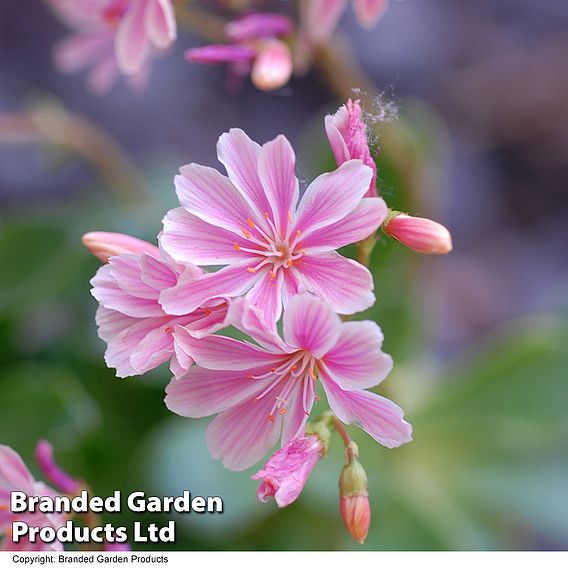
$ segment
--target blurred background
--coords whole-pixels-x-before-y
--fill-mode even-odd
[[[97,338],[89,282],[99,263],[80,245],[80,235],[90,230],[121,231],[153,241],[165,211],[176,204],[172,181],[178,167],[191,161],[216,166],[215,144],[219,134],[237,125],[261,143],[283,132],[297,149],[299,179],[307,181],[334,166],[323,126],[323,117],[337,108],[351,88],[365,88],[367,109],[379,150],[377,159],[382,193],[390,206],[444,222],[452,232],[455,250],[445,258],[422,257],[383,237],[374,251],[372,263],[378,302],[359,318],[374,318],[385,330],[385,350],[395,358],[395,371],[378,390],[401,404],[414,427],[414,442],[397,450],[383,449],[358,429],[351,428],[369,477],[373,519],[365,550],[568,549],[568,107],[568,3],[564,0],[394,1],[375,30],[360,30],[349,8],[339,26],[345,58],[353,57],[381,96],[356,83],[330,87],[336,69],[314,69],[273,94],[258,92],[247,81],[239,92],[228,92],[224,68],[191,65],[182,59],[183,51],[204,41],[184,32],[169,53],[155,62],[147,89],[135,93],[123,84],[104,97],[90,95],[82,76],[61,76],[53,67],[52,48],[67,32],[40,0],[1,0],[0,11],[0,442],[13,446],[30,465],[37,439],[53,441],[60,463],[73,474],[87,480],[97,495],[138,490],[172,496],[187,488],[197,495],[221,495],[226,502],[224,515],[179,516],[176,549],[312,550],[359,549],[343,528],[339,512],[337,481],[343,460],[338,439],[329,457],[317,466],[300,500],[285,510],[257,502],[251,472],[231,473],[209,457],[203,438],[207,420],[186,420],[166,412],[162,397],[169,371],[163,367],[143,377],[120,380],[103,363],[104,344]],[[261,2],[267,8],[289,10],[289,1]],[[124,512],[116,524],[142,520]],[[166,522],[169,518],[149,516],[143,522]]]

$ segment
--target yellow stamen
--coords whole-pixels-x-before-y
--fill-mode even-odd
[[[250,218],[248,218],[247,221],[248,225],[252,228],[256,228],[256,227],[252,219]]]
[[[264,212],[264,214],[263,214],[266,220],[267,218],[267,221],[269,217],[269,213],[268,212]]]
[[[269,273],[270,276],[272,280],[273,279],[276,277],[276,272],[273,270],[272,269]]]
[[[247,229],[243,228],[241,228],[242,231],[244,235],[247,239],[249,239],[251,238],[251,234]]]
[[[288,211],[287,214],[289,222],[292,223],[293,221],[292,215],[290,211]]]
[[[296,234],[299,236],[301,234],[301,230],[299,229],[297,229]]]
[[[275,420],[273,415],[271,414],[268,415],[268,419],[270,422],[274,422],[274,420]]]
[[[240,246],[236,243],[234,243],[234,247],[237,252],[240,252],[241,250]]]
[[[284,415],[285,414],[287,410],[286,407],[282,408],[280,411],[280,415]]]
[[[248,267],[247,270],[248,272],[252,273],[256,273],[256,269],[252,267]]]
[[[317,377],[313,369],[310,366],[309,371],[310,375],[313,380],[316,380],[317,378]]]
[[[287,261],[287,265],[289,268],[292,267],[293,263],[293,261],[294,260],[290,259]]]

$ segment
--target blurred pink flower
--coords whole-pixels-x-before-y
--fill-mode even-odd
[[[104,94],[112,88],[118,79],[121,72],[131,78],[131,84],[135,87],[141,87],[146,82],[149,72],[149,62],[155,50],[167,48],[176,38],[176,22],[171,0],[67,0],[48,0],[49,5],[60,20],[73,30],[73,34],[64,39],[56,45],[54,56],[57,68],[63,73],[72,73],[89,69],[87,80],[90,88],[97,94]]]
[[[60,490],[67,494],[74,494],[80,489],[81,483],[59,467],[54,458],[53,453],[53,447],[47,440],[40,440],[36,448],[35,458],[42,473],[47,480]]]
[[[287,139],[282,135],[260,147],[241,130],[233,129],[219,138],[218,158],[226,167],[228,178],[212,168],[194,164],[183,166],[175,180],[177,194],[182,207],[170,211],[163,220],[164,228],[159,238],[162,247],[174,260],[202,265],[229,265],[197,279],[181,277],[176,285],[160,294],[160,302],[167,313],[180,315],[192,311],[209,298],[219,296],[235,297],[245,294],[252,303],[262,308],[268,321],[278,321],[284,304],[301,291],[308,291],[326,299],[337,313],[350,314],[366,309],[374,303],[372,276],[367,268],[338,254],[335,249],[364,239],[374,232],[386,217],[386,205],[381,198],[361,198],[368,190],[373,171],[358,160],[347,161],[334,172],[322,174],[311,183],[300,201],[298,180],[295,175],[295,155]]]
[[[428,254],[435,254],[442,255],[451,252],[452,248],[452,242],[451,235],[447,228],[441,224],[427,218],[415,217],[405,214],[396,214],[389,220],[385,224],[383,229],[385,233],[396,239],[409,248],[417,252]]]
[[[317,45],[327,42],[333,34],[341,18],[347,7],[348,0],[301,0],[301,35],[310,44]],[[388,7],[390,0],[352,0],[352,5],[359,24],[365,28],[371,28],[380,20]]]
[[[279,507],[284,507],[289,505],[298,498],[312,470],[321,458],[325,450],[324,446],[318,436],[312,434],[304,437],[294,438],[271,456],[262,469],[251,477],[262,481],[257,492],[257,496],[260,501],[266,502],[268,497],[274,497]]]
[[[11,513],[10,508],[10,492],[15,491],[23,491],[29,496],[46,496],[53,497],[58,494],[44,483],[36,481],[17,452],[5,445],[0,445],[0,533],[4,533],[4,538],[0,542],[0,551],[60,551],[64,549],[61,542],[45,543],[39,539],[33,543],[24,537],[17,543],[13,542],[11,535],[11,528],[12,522],[18,520],[35,527],[44,527],[49,526],[56,529],[65,524],[66,518],[63,514],[48,514],[39,512],[29,513]]]
[[[362,118],[362,112],[359,100],[353,101],[349,99],[346,104],[341,106],[336,113],[325,117],[325,129],[338,166],[351,159],[359,159],[373,170],[373,175],[366,197],[377,197],[376,178],[376,165],[374,160],[371,156],[368,141],[367,127]]]
[[[138,238],[126,234],[98,231],[96,232],[89,232],[83,235],[82,242],[87,249],[103,263],[108,262],[109,258],[124,253],[136,253],[145,252],[159,259],[160,253],[158,247]]]
[[[288,83],[293,70],[292,59],[289,47],[286,43],[278,38],[286,37],[292,33],[293,27],[291,20],[286,15],[263,13],[251,13],[228,24],[225,29],[227,37],[234,43],[211,45],[187,50],[185,57],[190,61],[199,63],[212,64],[224,63],[229,64],[232,75],[240,77],[250,74],[253,84],[259,89],[267,91],[282,87]]]
[[[294,297],[288,304],[283,317],[283,341],[278,334],[275,325],[265,321],[262,311],[253,307],[246,299],[240,298],[231,302],[229,322],[252,337],[258,345],[217,335],[196,339],[186,332],[179,340],[197,363],[180,380],[172,380],[166,390],[166,405],[172,411],[183,416],[195,418],[218,414],[207,429],[206,440],[213,458],[221,459],[228,469],[243,470],[260,460],[281,437],[284,445],[294,438],[303,435],[304,427],[316,398],[316,382],[319,377],[332,410],[341,421],[348,424],[355,423],[386,447],[395,447],[411,440],[411,427],[403,418],[403,411],[390,400],[365,390],[378,384],[387,376],[392,367],[392,359],[381,351],[383,338],[380,328],[372,321],[342,322],[329,305],[311,294],[302,294]]]
[[[104,358],[108,366],[116,369],[118,378],[143,374],[170,359],[170,368],[175,377],[182,375],[192,363],[192,359],[180,346],[177,340],[179,333],[188,330],[197,335],[209,333],[221,328],[227,312],[226,302],[222,299],[212,297],[177,317],[168,315],[157,302],[161,291],[176,285],[179,279],[188,282],[202,275],[202,270],[190,264],[182,266],[166,259],[157,258],[146,252],[136,254],[123,254],[109,258],[108,264],[103,265],[92,280],[92,294],[100,304],[96,316],[99,335],[108,345]]]

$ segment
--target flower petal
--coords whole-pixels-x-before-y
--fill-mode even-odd
[[[131,4],[130,8],[120,22],[115,37],[115,51],[119,68],[125,75],[133,75],[141,70],[149,54],[150,47],[145,29],[144,18],[145,2],[136,2]]]
[[[277,330],[275,322],[271,321],[267,322],[263,310],[251,304],[247,298],[239,297],[231,301],[227,318],[228,325],[232,325],[250,336],[253,340],[266,349],[274,353],[289,353],[292,351],[279,336]]]
[[[190,275],[187,279],[182,274],[175,287],[162,291],[159,300],[163,308],[168,314],[177,315],[183,315],[191,313],[210,299],[237,296],[246,292],[253,284],[258,277],[257,274],[247,271],[247,268],[251,268],[255,262],[236,263],[225,267],[216,272],[206,274],[196,279]]]
[[[365,28],[372,28],[381,18],[387,9],[389,4],[389,0],[353,0],[353,7],[358,23]]]
[[[337,222],[310,233],[299,241],[297,247],[305,250],[309,255],[318,252],[324,252],[337,249],[352,243],[359,242],[374,233],[383,222],[387,215],[388,211],[387,205],[382,198],[363,198],[354,210]]]
[[[347,0],[310,0],[301,4],[303,11],[303,21],[304,31],[310,41],[316,44],[320,44],[324,43],[332,36],[347,5]]]
[[[144,16],[145,31],[150,42],[157,48],[162,49],[169,47],[175,40],[177,35],[175,15],[171,0],[150,0],[147,4]]]
[[[352,391],[342,390],[337,384],[322,373],[322,382],[331,409],[341,421],[347,424],[354,423],[365,431],[381,444],[389,448],[397,447],[411,440],[412,426],[403,419],[403,410],[390,400],[371,392],[362,390]]]
[[[274,216],[274,221],[277,228],[283,233],[288,224],[288,215],[294,212],[299,195],[298,181],[295,175],[295,157],[293,149],[289,142],[282,134],[262,146],[259,162],[259,174]]]
[[[295,231],[300,230],[301,234],[305,236],[315,231],[336,223],[342,219],[356,208],[367,191],[373,175],[372,169],[365,165],[359,160],[349,160],[334,171],[320,175],[309,185],[298,207]]]
[[[304,427],[308,419],[315,400],[315,393],[314,382],[310,380],[310,384],[304,381],[295,388],[292,396],[287,405],[287,411],[284,417],[282,437],[282,445],[284,445],[294,438],[303,435],[304,431]]]
[[[6,502],[10,500],[8,493],[12,490],[27,490],[30,492],[34,485],[35,481],[27,467],[17,452],[7,445],[0,445],[0,491],[1,501],[4,502],[4,497],[7,496]]]
[[[183,377],[172,379],[166,388],[166,395],[165,402],[168,409],[175,413],[185,417],[198,418],[222,412],[240,403],[246,399],[252,398],[266,386],[262,381],[256,381],[247,378],[248,372],[238,371],[224,371],[212,370],[197,366],[192,366]]]
[[[119,311],[125,314],[136,318],[149,317],[162,317],[164,313],[157,301],[152,299],[142,298],[134,296],[124,291],[118,284],[112,273],[112,267],[109,263],[98,269],[96,275],[92,278],[90,282],[92,286],[91,293],[99,303],[107,308]],[[123,284],[126,286],[126,279]]]
[[[263,365],[273,367],[281,360],[281,356],[269,352],[252,344],[227,337],[218,335],[213,335],[199,339],[195,338],[186,329],[178,328],[179,332],[176,336],[176,340],[184,352],[192,356],[199,366],[213,370],[245,370]]]
[[[164,317],[150,317],[141,319],[131,318],[113,310],[100,306],[97,311],[96,318],[99,336],[108,344],[105,353],[105,361],[108,367],[116,369],[116,376],[122,378],[141,374],[141,372],[131,364],[131,355],[144,339],[149,334],[165,323]]]
[[[208,223],[231,231],[239,236],[243,236],[243,230],[249,227],[247,223],[252,214],[251,209],[244,199],[228,179],[216,170],[212,168],[192,163],[181,168],[180,173],[174,180],[177,195],[181,205],[190,213]]]
[[[392,359],[389,355],[382,352],[383,335],[381,330],[376,323],[369,321],[358,321],[342,323],[338,341],[323,359],[326,371],[341,388],[351,390],[369,388],[377,385],[389,374],[393,366]]]
[[[168,212],[163,220],[164,229],[159,236],[160,245],[173,259],[179,262],[192,262],[202,266],[230,264],[236,260],[245,258],[250,254],[245,252],[239,252],[238,247],[254,248],[254,244],[250,243],[240,236],[232,232],[204,221],[182,208],[176,208]]]
[[[373,305],[375,301],[372,276],[368,269],[355,261],[344,257],[335,252],[303,257],[295,265],[306,289],[327,301],[336,313],[343,314],[352,314],[366,309]]]
[[[329,305],[312,294],[301,294],[290,300],[283,317],[283,333],[286,343],[294,348],[308,350],[315,358],[320,358],[328,352],[335,344],[339,336],[341,323],[339,317],[334,313]]]
[[[278,415],[274,418],[274,422],[268,419],[273,403],[273,397],[264,397],[257,402],[252,398],[218,415],[207,428],[206,439],[212,458],[223,460],[223,465],[230,470],[239,471],[246,469],[260,460],[275,444],[280,436],[282,423],[282,416]]]
[[[282,311],[282,290],[284,278],[284,270],[279,270],[274,278],[268,269],[265,269],[252,288],[246,295],[246,297],[252,305],[257,307],[263,311],[265,322],[277,322],[280,318]]]
[[[165,321],[163,326],[155,329],[148,333],[133,349],[130,359],[131,366],[137,371],[137,374],[143,374],[150,370],[159,366],[170,358],[174,351],[172,334],[167,332],[164,328],[166,323]]]
[[[259,158],[261,150],[260,145],[250,139],[245,132],[240,129],[233,128],[219,138],[217,149],[218,160],[225,166],[230,180],[245,198],[257,214],[255,221],[263,223],[265,212],[271,213],[271,208],[259,175]]]

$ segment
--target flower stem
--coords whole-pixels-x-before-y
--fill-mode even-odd
[[[338,433],[341,437],[346,447],[350,445],[352,441],[349,435],[342,422],[333,414],[333,425]]]

